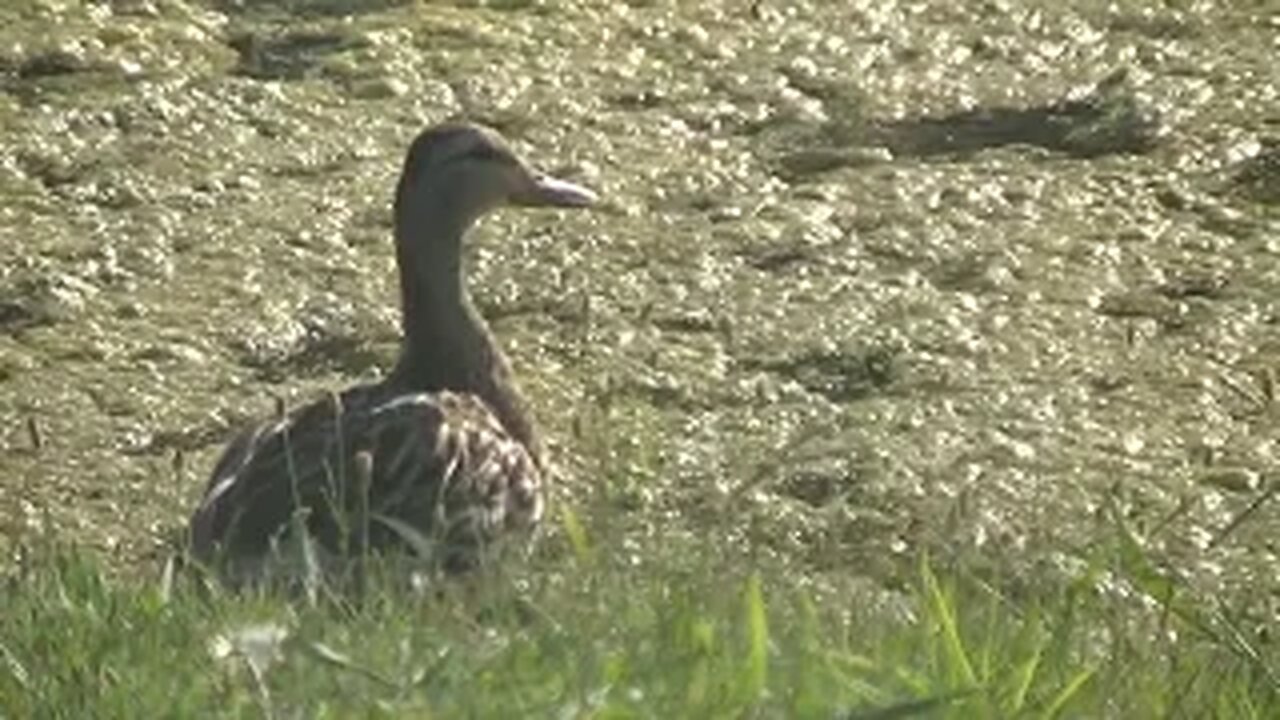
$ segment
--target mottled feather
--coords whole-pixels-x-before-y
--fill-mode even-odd
[[[196,556],[207,561],[263,556],[288,528],[295,509],[305,508],[304,524],[311,536],[333,554],[349,553],[362,536],[356,530],[366,506],[369,518],[368,545],[373,551],[406,546],[405,538],[380,516],[402,522],[438,544],[446,567],[458,570],[475,562],[481,550],[507,532],[531,529],[543,515],[542,476],[525,447],[510,436],[481,400],[472,395],[449,392],[392,394],[380,385],[365,385],[306,406],[279,419],[253,428],[231,444],[218,464],[205,497],[192,519],[192,544]],[[367,505],[361,500],[355,456],[365,450],[372,459]]]

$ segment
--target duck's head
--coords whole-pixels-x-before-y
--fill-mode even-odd
[[[535,170],[516,155],[504,139],[494,130],[472,123],[449,123],[426,129],[412,143],[407,156],[396,198],[398,212],[418,208],[430,207],[434,214],[450,213],[464,225],[497,208],[508,205],[532,207],[583,207],[594,203],[597,195],[584,187],[548,176]]]

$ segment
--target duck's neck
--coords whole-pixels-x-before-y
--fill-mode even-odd
[[[470,301],[462,280],[460,251],[453,240],[402,237],[403,230],[397,229],[397,261],[400,278],[403,340],[398,362],[388,381],[408,391],[430,391],[457,384],[460,380],[455,375],[459,352],[472,343],[460,340],[463,335],[483,335],[474,331]],[[430,248],[419,247],[417,243],[432,243]]]
[[[396,246],[401,286],[403,339],[399,360],[386,382],[397,392],[433,392],[443,390],[475,394],[487,404],[508,431],[538,457],[541,451],[525,406],[513,382],[508,364],[482,316],[474,307],[465,283],[462,255],[462,237],[475,221],[450,210],[446,201],[433,206],[430,200],[410,207],[398,202],[396,222]]]
[[[429,196],[409,202],[402,192],[396,207],[395,237],[401,292],[403,341],[400,358],[388,381],[406,391],[471,390],[475,370],[483,368],[488,358],[499,354],[484,321],[474,309],[465,285],[462,264],[462,238],[474,221],[451,211],[446,198],[436,201]]]

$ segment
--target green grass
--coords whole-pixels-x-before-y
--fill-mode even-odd
[[[1157,571],[1122,525],[1098,544],[1079,576],[1020,591],[956,562],[918,561],[896,591],[866,581],[841,583],[712,546],[664,540],[620,550],[622,538],[593,538],[575,515],[564,513],[565,537],[517,577],[493,573],[473,583],[420,594],[375,573],[360,601],[320,593],[319,600],[203,591],[197,583],[111,576],[96,559],[51,541],[30,550],[0,591],[0,717],[447,717],[665,718],[810,717],[834,718],[1275,717],[1276,650],[1207,598],[1196,598]]]

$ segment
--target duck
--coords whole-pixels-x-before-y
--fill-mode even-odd
[[[402,337],[397,361],[383,379],[336,392],[244,430],[223,450],[188,525],[189,556],[237,584],[262,572],[263,563],[301,528],[330,558],[393,550],[431,553],[436,566],[453,573],[476,567],[490,547],[511,538],[531,538],[545,511],[549,472],[543,444],[505,354],[471,298],[464,271],[464,237],[481,218],[503,207],[583,208],[597,203],[597,195],[586,187],[542,173],[520,158],[497,131],[475,123],[451,122],[426,128],[410,144],[394,194],[393,231],[399,277]]]

